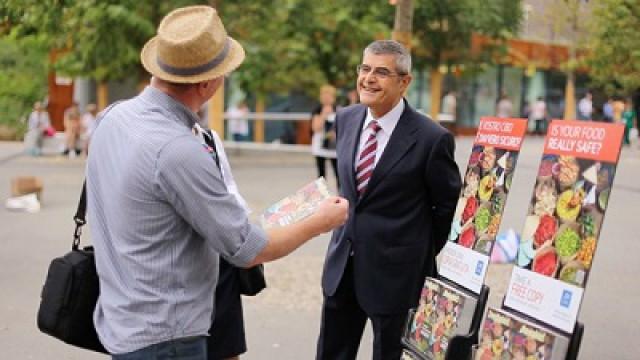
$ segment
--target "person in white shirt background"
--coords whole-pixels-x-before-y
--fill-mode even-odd
[[[233,141],[247,141],[249,134],[249,126],[247,118],[249,111],[246,101],[242,100],[228,110],[227,113],[229,121],[229,132],[231,135]]]
[[[592,118],[593,109],[592,100],[592,96],[591,92],[587,92],[584,96],[579,102],[578,107],[578,120],[591,120]]]
[[[534,134],[544,135],[546,127],[546,114],[547,116],[546,104],[543,97],[539,96],[532,106],[531,110],[530,119],[534,121],[535,127]]]
[[[45,107],[39,101],[34,104],[34,108],[28,119],[28,132],[25,138],[25,143],[27,150],[31,155],[36,156],[40,155],[42,151],[43,139],[47,130],[51,127],[49,115]]]

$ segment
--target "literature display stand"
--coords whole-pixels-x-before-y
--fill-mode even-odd
[[[458,328],[457,334],[447,339],[446,334],[436,334],[428,329],[416,329],[416,312],[422,309],[410,309],[408,316],[402,343],[407,351],[406,359],[426,360],[431,359],[468,359],[471,353],[471,349],[473,345],[477,344],[479,330],[488,299],[489,288],[485,285],[481,288],[480,295],[470,294],[456,285],[444,279],[439,280],[465,294],[474,298],[473,301],[468,301],[468,305],[473,305],[473,307],[465,308],[455,321],[459,325],[466,329]],[[464,316],[467,312],[471,314],[470,321],[465,321]],[[426,346],[421,346],[417,339],[424,339]]]
[[[474,360],[533,358],[545,360],[577,360],[585,325],[576,322],[591,269],[612,187],[621,146],[624,127],[618,124],[555,120],[550,124],[545,141],[544,150],[520,242],[516,262],[501,309],[489,308],[481,330],[478,349]]]
[[[527,124],[526,119],[503,119],[484,117],[480,122],[464,177],[464,182],[453,219],[449,238],[440,254],[441,258],[439,269],[441,278],[426,278],[417,308],[410,311],[402,343],[407,350],[404,359],[466,359],[470,357],[472,345],[477,344],[480,325],[487,302],[489,289],[484,283],[490,257],[510,190]]]

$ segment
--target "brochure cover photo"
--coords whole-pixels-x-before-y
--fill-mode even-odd
[[[314,181],[304,186],[293,194],[288,196],[267,208],[260,217],[260,222],[265,229],[268,228],[288,225],[299,221],[314,213],[321,202],[332,195],[324,178],[320,177]]]
[[[564,359],[568,350],[569,338],[565,336],[541,327],[514,315],[494,308],[489,308],[481,330],[480,341],[476,355],[475,360],[527,360],[531,359],[540,360],[557,360]]]
[[[468,333],[477,301],[475,297],[456,289],[437,279],[427,278],[424,285],[416,312],[409,324],[404,340],[416,351],[432,359],[444,359],[450,339],[455,335]]]

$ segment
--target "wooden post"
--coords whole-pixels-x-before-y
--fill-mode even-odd
[[[256,102],[256,107],[255,111],[258,117],[255,119],[254,136],[254,142],[259,143],[265,143],[265,128],[264,119],[260,115],[264,114],[265,108],[265,104],[264,95],[257,95]]]
[[[432,119],[437,121],[440,110],[440,103],[442,88],[442,73],[440,72],[438,67],[433,67],[430,72],[430,76],[431,98],[430,100],[431,104],[431,115]]]
[[[396,8],[394,24],[394,28],[392,34],[392,39],[398,41],[410,51],[411,47],[412,25],[414,8],[412,0],[397,0],[395,3]]]
[[[214,95],[208,102],[208,124],[210,129],[218,133],[219,136],[223,139],[225,138],[224,125],[224,89],[225,83],[223,78],[223,81],[219,88]]]
[[[108,94],[109,94],[108,85],[106,81],[102,81],[98,83],[97,90],[97,103],[98,111],[100,111],[104,109],[109,105]]]
[[[573,70],[570,70],[567,74],[567,80],[565,90],[565,105],[564,112],[563,116],[564,120],[576,120],[576,114],[575,107],[576,109],[575,96],[575,74]]]

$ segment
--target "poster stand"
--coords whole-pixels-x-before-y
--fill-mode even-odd
[[[470,328],[468,334],[463,334],[454,336],[450,339],[445,358],[450,360],[461,359],[470,359],[472,346],[478,344],[478,336],[481,323],[484,315],[484,311],[486,307],[490,290],[488,286],[483,285],[477,297]],[[414,358],[422,360],[429,360],[430,358],[408,341],[405,335],[402,339],[402,344],[405,349],[410,351]],[[407,321],[405,329],[409,329],[415,314],[416,308],[410,309],[407,317]],[[453,282],[441,277],[437,279],[451,286],[461,290],[468,291]]]

